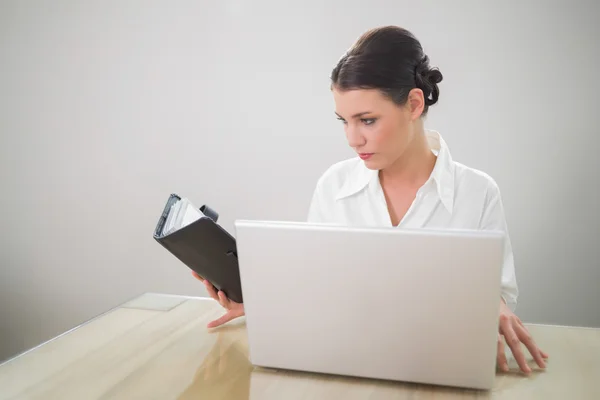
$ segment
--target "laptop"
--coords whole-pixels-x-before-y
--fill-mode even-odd
[[[303,223],[237,220],[235,224],[240,276],[244,297],[250,361],[255,366],[280,369],[487,390],[492,388],[495,376],[499,309],[504,239],[503,232],[457,230],[413,230],[398,228],[361,228]]]

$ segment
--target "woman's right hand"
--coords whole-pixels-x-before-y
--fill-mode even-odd
[[[192,271],[194,277],[204,283],[206,289],[210,296],[218,302],[221,306],[227,310],[225,314],[219,318],[208,323],[207,328],[213,328],[222,325],[234,319],[245,315],[244,304],[242,303],[237,303],[227,298],[227,297],[223,291],[217,291],[215,287],[207,280]]]

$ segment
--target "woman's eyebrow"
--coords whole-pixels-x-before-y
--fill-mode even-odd
[[[352,118],[358,118],[364,115],[372,113],[369,111],[365,111],[363,112],[357,113],[352,116]],[[335,113],[338,117],[343,119],[336,111]]]

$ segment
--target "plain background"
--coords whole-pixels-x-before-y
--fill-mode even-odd
[[[173,191],[219,211],[222,225],[233,233],[233,219],[305,220],[315,181],[330,164],[353,155],[347,146],[329,89],[329,72],[362,31],[389,23],[403,26],[416,33],[433,63],[444,73],[439,104],[431,109],[426,125],[444,135],[455,160],[490,173],[500,185],[514,248],[520,295],[517,312],[526,322],[600,326],[599,165],[599,30],[597,22],[600,7],[597,1],[405,1],[319,0],[291,2],[273,1],[45,1],[0,0],[0,360],[25,350],[145,291],[204,296],[205,292],[185,267],[153,240],[152,233],[167,196]]]

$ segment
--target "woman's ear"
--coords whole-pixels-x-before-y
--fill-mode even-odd
[[[407,102],[411,115],[411,120],[415,120],[421,117],[424,109],[425,104],[423,91],[418,88],[413,88],[409,93],[408,97]]]

